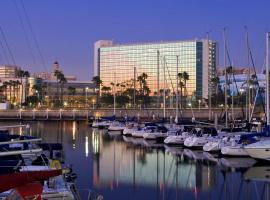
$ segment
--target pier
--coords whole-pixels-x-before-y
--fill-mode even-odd
[[[19,109],[15,110],[0,110],[0,120],[87,120],[93,116],[112,116],[114,112],[113,109],[75,109],[69,110],[61,109],[57,109],[52,110],[46,109],[42,110],[32,109],[23,110],[25,109]],[[163,109],[148,109],[116,109],[116,117],[123,117],[127,116],[131,117],[148,118],[163,118]],[[205,108],[199,109],[184,109],[180,112],[179,117],[192,119],[193,115],[196,119],[209,119],[209,110]],[[224,114],[224,109],[220,108],[212,109],[211,120],[216,116],[221,119]],[[234,118],[241,118],[243,115],[242,108],[234,108]],[[173,119],[175,116],[175,109],[166,109],[166,117],[168,118],[172,117]],[[257,113],[257,118],[259,115]],[[229,115],[231,116],[231,112]]]

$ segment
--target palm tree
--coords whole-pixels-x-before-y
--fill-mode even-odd
[[[92,78],[92,82],[94,83],[96,91],[96,98],[97,102],[96,103],[97,107],[99,107],[99,102],[100,92],[100,88],[102,84],[102,79],[101,81],[100,76],[95,76]]]
[[[27,78],[30,77],[30,73],[28,71],[20,70],[17,72],[17,77],[20,78],[20,84],[22,88],[20,95],[21,95],[20,100],[20,107],[21,107],[23,102],[22,101],[23,95],[23,91],[25,92],[25,90],[23,90],[23,87],[22,79],[23,77]]]
[[[185,91],[184,94],[185,92],[184,96],[185,96],[184,101],[184,105],[186,108],[186,99],[188,94],[187,93],[187,82],[189,79],[189,75],[185,70],[183,73],[183,78]]]
[[[74,97],[76,93],[76,88],[71,86],[69,86],[68,89],[68,94],[73,97],[71,103],[73,106],[74,98]]]

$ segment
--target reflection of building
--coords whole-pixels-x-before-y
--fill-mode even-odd
[[[217,45],[215,41],[201,40],[191,40],[189,41],[184,41],[170,42],[135,44],[115,45],[110,41],[99,41],[95,43],[94,62],[94,75],[99,75],[105,86],[109,86],[113,82],[123,82],[134,78],[134,72],[136,67],[136,76],[145,73],[148,75],[147,81],[152,93],[158,92],[158,89],[163,89],[164,83],[166,88],[176,88],[177,55],[179,59],[179,72],[183,72],[186,71],[189,75],[189,79],[187,82],[187,92],[190,96],[195,93],[198,97],[208,98],[208,87],[209,81],[215,74],[217,58]],[[166,80],[163,79],[164,69],[165,69]]]
[[[198,163],[181,161],[180,157],[176,157],[161,150],[151,150],[121,142],[116,140],[106,141],[101,134],[97,135],[94,132],[95,136],[92,135],[92,143],[93,147],[96,146],[97,140],[95,137],[99,137],[99,154],[95,153],[93,164],[93,182],[95,187],[109,187],[112,189],[121,184],[133,185],[135,187],[145,186],[155,188],[158,184],[160,193],[166,190],[165,188],[183,189],[192,190],[196,189],[207,190],[212,188],[215,183],[215,172],[212,167],[206,166]]]

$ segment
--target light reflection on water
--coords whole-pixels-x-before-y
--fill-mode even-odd
[[[78,175],[77,186],[82,196],[82,199],[87,199],[87,190],[90,189],[102,194],[106,199],[269,199],[270,195],[269,178],[270,174],[269,170],[270,166],[256,166],[256,161],[250,158],[225,158],[221,159],[213,158],[213,162],[202,160],[203,152],[183,149],[178,147],[166,147],[162,144],[157,144],[140,139],[129,137],[123,137],[114,133],[110,134],[103,130],[93,130],[84,122],[31,122],[31,127],[30,134],[43,138],[44,142],[58,142],[62,143],[64,147],[66,163],[73,165],[73,169]],[[13,133],[22,131],[13,129]]]

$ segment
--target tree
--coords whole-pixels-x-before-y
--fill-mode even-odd
[[[32,106],[35,107],[39,101],[38,97],[33,95],[26,97],[26,102],[25,102],[28,106],[29,104],[31,108]]]
[[[150,103],[150,99],[149,97],[150,91],[151,93],[149,86],[148,88],[147,81],[148,75],[146,73],[142,73],[141,75],[137,77],[137,81],[139,84],[139,94],[137,99],[142,102],[143,105],[145,106],[145,105]]]
[[[21,94],[20,100],[21,98],[20,103],[20,105],[21,107],[23,102],[22,101],[23,96],[23,92],[25,92],[24,88],[23,90],[23,85],[22,81],[23,77],[27,78],[30,77],[30,73],[27,71],[22,70],[18,70],[17,74],[16,74],[19,79],[20,77],[20,82],[22,89],[20,94]]]
[[[61,105],[62,107],[63,103],[62,105],[63,101],[63,88],[65,83],[67,83],[67,81],[64,75],[61,71],[57,70],[54,71],[54,76],[56,77],[57,81],[57,99],[56,103],[57,105]],[[59,93],[59,83],[61,87],[60,90],[60,96],[58,95]]]
[[[68,87],[68,92],[69,96],[72,96],[72,100],[71,103],[73,107],[74,101],[74,97],[76,93],[76,88],[71,86]]]
[[[94,82],[95,87],[97,103],[97,108],[99,105],[99,100],[100,92],[100,88],[102,84],[102,81],[99,76],[94,76],[92,79],[93,84]]]

